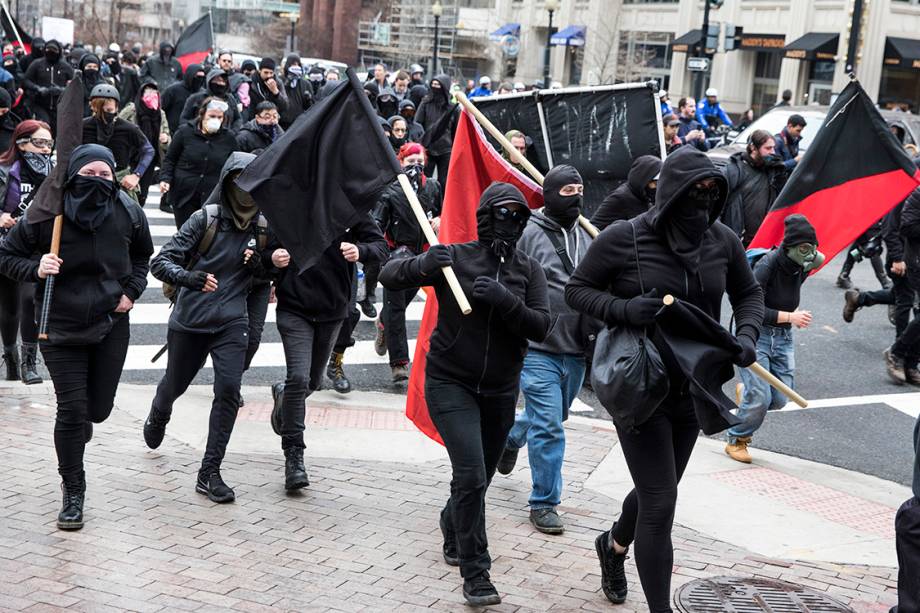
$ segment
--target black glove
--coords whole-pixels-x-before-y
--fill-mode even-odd
[[[187,273],[185,285],[189,288],[196,291],[201,291],[205,286],[207,279],[208,273],[201,271],[191,271]]]
[[[452,257],[447,245],[432,245],[428,251],[419,258],[420,270],[421,274],[425,276],[435,275],[441,268],[452,265]]]
[[[658,298],[658,293],[657,289],[652,289],[644,294],[626,300],[622,310],[622,315],[618,318],[620,321],[636,327],[645,327],[654,325],[655,321],[655,316],[663,306],[662,298]]]
[[[261,255],[259,251],[253,250],[247,262],[245,259],[245,255],[242,257],[244,258],[243,267],[252,273],[255,274],[262,270]]]
[[[734,357],[733,362],[737,365],[743,367],[747,367],[754,363],[757,357],[756,346],[756,339],[751,331],[747,328],[744,328],[736,334],[736,338],[741,346],[740,352]]]
[[[488,276],[479,276],[474,280],[473,293],[473,297],[486,303],[498,309],[503,313],[510,311],[517,306],[520,299],[503,285],[493,278]]]

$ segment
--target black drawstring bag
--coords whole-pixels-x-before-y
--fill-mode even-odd
[[[646,329],[620,324],[613,327],[604,328],[598,336],[592,362],[591,381],[595,393],[618,429],[632,431],[645,422],[668,396],[670,384],[667,371],[658,349],[647,336]],[[631,221],[637,270],[641,294],[646,294],[642,280],[635,226]]]

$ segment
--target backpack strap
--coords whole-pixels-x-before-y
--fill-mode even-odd
[[[568,254],[564,243],[556,233],[542,226],[540,226],[543,231],[553,246],[556,253],[560,259],[567,274],[570,275],[574,272],[574,265]]]
[[[206,217],[206,229],[198,245],[197,253],[199,258],[207,253],[212,245],[218,231],[219,223],[220,205],[216,204],[209,204],[204,206]]]

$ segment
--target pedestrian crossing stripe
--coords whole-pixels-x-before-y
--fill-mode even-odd
[[[167,324],[171,313],[170,302],[151,303],[139,302],[134,305],[130,313],[130,322],[134,325],[163,325]],[[406,321],[421,321],[425,305],[424,301],[415,301],[408,305],[406,311]],[[271,303],[266,318],[266,323],[276,322],[276,304]],[[373,318],[368,318],[362,312],[361,319],[365,321],[373,321]],[[376,303],[378,314],[382,309],[382,303]],[[419,295],[425,295],[421,291]]]

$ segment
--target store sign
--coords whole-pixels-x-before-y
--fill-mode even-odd
[[[766,34],[744,33],[741,38],[741,49],[767,51],[782,51],[785,44],[785,35],[779,34]]]
[[[785,54],[785,58],[796,59],[806,59],[807,53],[805,50],[787,50]]]

